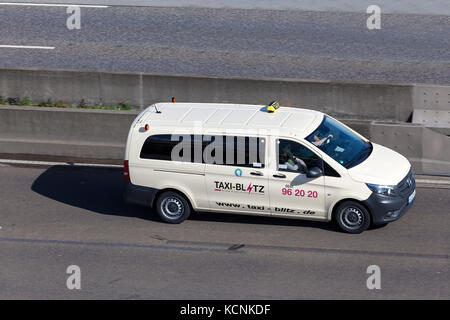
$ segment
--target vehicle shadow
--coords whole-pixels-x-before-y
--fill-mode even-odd
[[[124,181],[122,171],[118,169],[66,166],[54,166],[49,168],[38,177],[31,186],[32,191],[51,199],[68,205],[106,215],[131,217],[153,221],[159,223],[163,223],[153,209],[128,204],[124,201],[123,196]],[[313,221],[265,217],[228,214],[208,212],[209,213],[196,213],[191,215],[190,219],[196,221],[204,221],[229,223],[262,224],[284,226],[293,226],[319,228],[339,232],[338,228],[333,224]]]
[[[157,219],[150,214],[151,210],[147,208],[127,204],[123,199],[123,192],[124,182],[122,170],[117,169],[70,166],[53,166],[44,171],[34,182],[31,187],[32,191],[51,199],[69,205],[101,214],[119,216],[134,217],[144,219]]]

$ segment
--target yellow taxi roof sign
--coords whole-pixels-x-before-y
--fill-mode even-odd
[[[267,112],[272,113],[279,108],[280,108],[280,106],[278,102],[276,101],[272,101],[267,107]]]

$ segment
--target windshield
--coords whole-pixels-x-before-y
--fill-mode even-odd
[[[364,161],[370,154],[372,150],[372,145],[361,138],[338,121],[326,116],[325,115],[323,121],[315,131],[305,139],[316,146],[332,158],[346,168],[351,168]]]

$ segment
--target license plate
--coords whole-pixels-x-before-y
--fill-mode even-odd
[[[416,194],[416,190],[414,190],[412,194],[409,196],[408,200],[408,204],[412,202],[414,199]]]

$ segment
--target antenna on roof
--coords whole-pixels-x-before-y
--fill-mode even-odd
[[[162,112],[158,110],[155,104],[154,106],[155,110],[157,114],[158,114]]]

